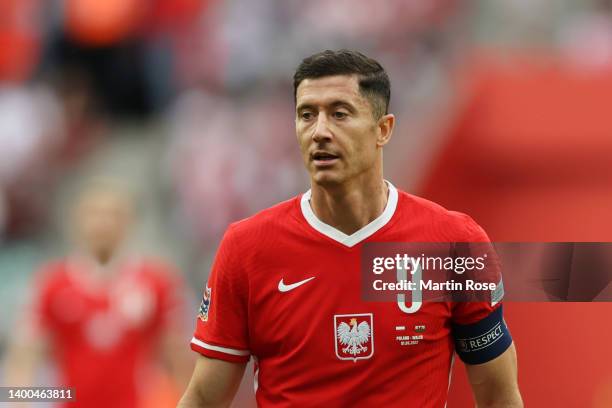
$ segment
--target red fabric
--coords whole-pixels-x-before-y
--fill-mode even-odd
[[[433,162],[430,170],[417,190],[424,196],[451,208],[467,212],[477,218],[493,240],[520,241],[610,241],[612,227],[612,188],[612,162],[609,155],[612,150],[612,123],[607,107],[612,96],[612,69],[587,75],[553,62],[527,62],[518,60],[511,63],[478,65],[466,74],[469,87],[455,119],[444,134],[445,144]],[[579,222],[572,221],[579,216]]]
[[[2,0],[0,4],[0,81],[23,81],[28,79],[34,69],[40,55],[40,45],[38,16],[41,0]]]
[[[145,379],[143,375],[154,357],[155,349],[168,318],[178,306],[177,283],[166,266],[157,262],[139,261],[121,265],[116,277],[101,285],[92,281],[86,266],[74,262],[60,261],[46,266],[39,280],[37,299],[37,319],[42,332],[50,337],[52,356],[56,361],[60,376],[59,385],[75,387],[77,402],[67,406],[74,407],[138,407],[138,388]]]
[[[400,310],[397,302],[366,302],[362,300],[360,268],[362,242],[449,242],[487,239],[481,229],[468,216],[448,211],[428,201],[400,192],[396,210],[389,222],[364,241],[349,248],[315,230],[304,218],[298,197],[230,226],[221,243],[212,271],[197,322],[192,348],[209,357],[237,361],[236,353],[247,351],[256,358],[258,385],[256,397],[259,406],[382,406],[441,407],[445,404],[452,356],[454,349],[450,333],[450,320],[468,323],[480,320],[494,309],[487,304],[473,304],[455,308],[444,302],[425,302],[416,314],[408,314]],[[354,314],[356,323],[367,322],[373,333],[360,359],[341,359],[347,355],[337,348],[336,326],[350,322]],[[403,335],[417,335],[416,325],[426,325],[422,340],[415,344],[401,344],[396,326],[407,326]],[[312,280],[290,291],[281,292],[278,285],[282,278],[287,285],[315,276]],[[211,352],[211,347],[225,347]]]
[[[612,123],[607,107],[612,97],[612,71],[603,71],[584,74],[574,68],[533,56],[525,58],[505,58],[503,63],[497,64],[476,59],[468,74],[469,91],[455,119],[444,136],[446,142],[418,191],[424,196],[450,208],[467,212],[479,220],[494,241],[610,241],[612,236],[612,164],[609,153],[612,149]],[[612,406],[612,396],[608,391],[612,382],[612,325],[602,323],[610,320],[612,303],[507,303],[505,307],[506,318],[516,344],[519,361],[519,380],[526,406],[593,407]],[[448,406],[468,406],[473,404],[463,367],[457,364]]]
[[[188,25],[201,19],[203,11],[207,9],[212,2],[211,0],[154,0],[149,19],[150,23],[148,28],[151,30],[164,30],[171,29],[178,30],[183,26]]]

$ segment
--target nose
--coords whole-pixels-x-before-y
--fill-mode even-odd
[[[327,120],[326,115],[320,113],[317,117],[317,122],[312,135],[313,140],[318,143],[331,140],[332,134],[329,128],[329,124]]]

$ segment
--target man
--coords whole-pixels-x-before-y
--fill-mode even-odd
[[[126,255],[123,245],[132,221],[132,203],[127,194],[111,182],[102,181],[90,184],[77,200],[74,225],[78,248],[70,257],[47,263],[36,277],[36,287],[33,305],[20,323],[7,358],[6,384],[13,386],[35,386],[37,368],[45,355],[56,363],[58,375],[57,385],[74,388],[76,403],[67,402],[66,406],[91,407],[154,407],[164,398],[166,407],[176,402],[180,396],[174,391],[180,384],[171,385],[172,381],[187,383],[188,359],[176,350],[181,341],[181,331],[180,283],[177,274],[163,262]]]
[[[202,300],[191,348],[200,353],[193,375],[179,407],[228,407],[250,356],[254,357],[256,398],[259,406],[381,406],[444,407],[446,400],[453,353],[453,337],[479,337],[495,327],[502,331],[498,342],[480,352],[460,353],[465,362],[478,406],[521,407],[522,403],[517,384],[516,353],[503,318],[501,304],[433,302],[424,303],[417,311],[389,302],[366,302],[361,299],[360,250],[365,242],[481,242],[489,239],[469,216],[445,210],[435,204],[399,191],[383,178],[382,150],[391,138],[396,118],[387,112],[390,95],[389,78],[379,63],[357,52],[343,50],[322,52],[304,59],[294,75],[297,138],[311,181],[311,191],[229,226],[221,244]],[[422,341],[409,347],[396,340],[397,324],[424,332]],[[358,348],[343,347],[351,330],[362,334],[367,341]]]

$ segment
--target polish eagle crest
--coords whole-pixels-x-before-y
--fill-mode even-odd
[[[359,315],[347,316],[349,319],[340,319],[336,316],[335,326],[336,328],[336,352],[339,358],[356,360],[362,358],[368,358],[372,355],[373,351],[371,320],[371,315],[369,314],[359,318]]]

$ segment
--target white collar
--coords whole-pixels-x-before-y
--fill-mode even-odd
[[[395,212],[398,200],[398,193],[396,188],[389,182],[385,180],[388,186],[389,191],[387,203],[385,208],[381,215],[362,228],[350,235],[344,233],[318,219],[310,207],[311,189],[304,193],[301,198],[301,209],[304,217],[311,227],[326,236],[348,247],[352,247],[369,237],[388,223]]]

